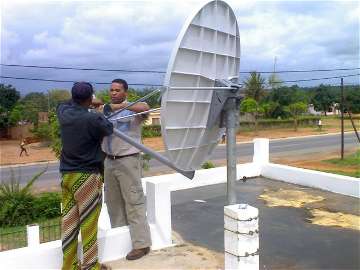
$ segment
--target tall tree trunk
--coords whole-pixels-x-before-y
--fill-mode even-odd
[[[258,135],[258,119],[257,115],[254,115],[255,127],[255,135]]]
[[[298,129],[298,121],[296,115],[294,118],[294,130],[297,131]]]

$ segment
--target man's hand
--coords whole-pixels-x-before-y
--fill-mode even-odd
[[[104,104],[101,100],[97,98],[93,98],[92,100],[92,104],[91,105],[95,107],[95,108],[100,106]]]

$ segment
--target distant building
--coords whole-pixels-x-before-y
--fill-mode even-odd
[[[148,116],[144,123],[146,125],[159,125],[161,124],[160,119],[160,112],[150,112],[148,115]]]
[[[340,114],[340,110],[338,109],[339,105],[338,103],[334,103],[333,105],[329,107],[328,112],[327,110],[326,115],[338,115]],[[325,112],[323,111],[316,111],[313,104],[309,104],[308,108],[308,112],[313,115],[325,115]]]
[[[49,121],[49,116],[48,112],[39,112],[38,115],[38,122],[41,123],[48,123]]]

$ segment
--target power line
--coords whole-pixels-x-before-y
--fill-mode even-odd
[[[352,74],[340,76],[327,77],[317,78],[301,79],[297,80],[293,80],[274,82],[275,83],[288,83],[303,82],[310,81],[325,80],[342,78],[360,76],[360,72],[356,74]],[[50,82],[69,83],[73,83],[77,81],[67,80],[62,80],[48,79],[34,78],[18,77],[4,76],[0,76],[0,78],[10,79],[19,80],[24,80],[41,81]],[[158,84],[138,83],[132,83],[128,85],[139,86],[151,86],[160,87],[163,86]],[[94,84],[104,85],[108,85],[110,83],[108,82],[90,82]]]
[[[18,77],[4,76],[0,76],[0,78],[10,79],[19,80],[24,80],[39,81],[50,82],[69,83],[74,83],[77,81],[67,80],[62,80],[48,79],[34,78]],[[137,83],[131,83],[128,85],[137,86],[150,86],[161,87],[162,85],[155,84]],[[107,82],[90,82],[94,84],[104,85],[108,85],[111,83]]]
[[[32,68],[45,69],[67,70],[71,70],[88,71],[94,71],[113,72],[133,73],[157,73],[162,74],[166,73],[164,71],[152,70],[139,70],[119,69],[110,69],[90,68],[84,68],[70,67],[50,66],[44,66],[30,65],[10,64],[0,64],[1,66],[12,67]]]
[[[282,73],[302,73],[321,72],[326,72],[341,71],[345,71],[360,70],[360,68],[338,68],[336,69],[318,69],[300,70],[288,70],[270,71],[256,71],[254,72],[265,74],[272,74],[277,73],[275,74]],[[247,74],[255,71],[241,71],[238,73],[243,74]]]
[[[301,82],[312,81],[321,80],[336,79],[340,78],[351,77],[360,76],[360,73],[356,73],[358,74],[353,74],[338,76],[329,77],[317,78],[304,79],[294,80],[284,81],[272,82],[275,83],[288,83]]]
[[[112,69],[90,68],[67,67],[55,66],[47,66],[31,65],[9,64],[0,64],[1,66],[12,67],[31,68],[46,69],[67,70],[90,71],[116,72],[129,73],[146,73],[165,74],[165,71],[156,70],[152,70],[122,69]],[[325,69],[314,69],[304,70],[306,69],[300,70],[290,70],[268,71],[240,71],[239,74],[247,74],[253,72],[261,73],[265,74],[282,73],[299,73],[322,72],[343,71],[360,70],[360,66],[355,68],[347,68]]]

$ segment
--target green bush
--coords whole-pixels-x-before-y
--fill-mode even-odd
[[[31,130],[32,133],[38,138],[43,141],[50,141],[51,139],[51,128],[49,124],[47,123],[40,123],[37,127]]]
[[[142,164],[142,168],[144,171],[148,171],[150,167],[150,164],[149,163],[152,157],[148,154],[142,153],[141,156]]]
[[[211,161],[207,161],[203,163],[201,167],[202,169],[206,169],[215,168],[215,166]]]
[[[142,126],[142,137],[145,138],[153,137],[157,137],[161,136],[161,125],[146,125]]]
[[[50,121],[50,127],[51,133],[50,131],[51,143],[51,148],[52,150],[55,154],[58,159],[59,159],[61,154],[62,144],[60,136],[60,126],[56,115],[55,112],[51,112],[50,115],[49,119]]]
[[[258,123],[259,128],[265,129],[278,128],[284,128],[293,127],[294,123],[294,119],[260,119],[259,118]],[[319,116],[303,116],[298,118],[298,125],[301,126],[316,126],[319,119],[320,119]],[[253,129],[255,124],[251,121],[240,121],[240,126],[239,130],[242,130]]]
[[[33,209],[34,205],[34,198],[31,194],[23,193],[25,194],[17,193],[7,199],[0,199],[0,227],[14,226],[30,224],[35,218]]]
[[[34,214],[37,219],[50,219],[55,217],[59,217],[61,214],[61,210],[60,206],[61,202],[61,197],[59,193],[53,192],[48,192],[40,194],[38,197],[35,197],[34,204]]]
[[[45,193],[35,196],[31,193],[31,188],[34,183],[47,169],[46,167],[45,169],[32,177],[23,188],[20,184],[20,180],[15,177],[13,170],[11,173],[11,177],[8,181],[0,183],[0,227],[17,226],[26,225],[34,222],[40,220],[52,218],[60,216],[60,203],[61,199],[59,193]]]

